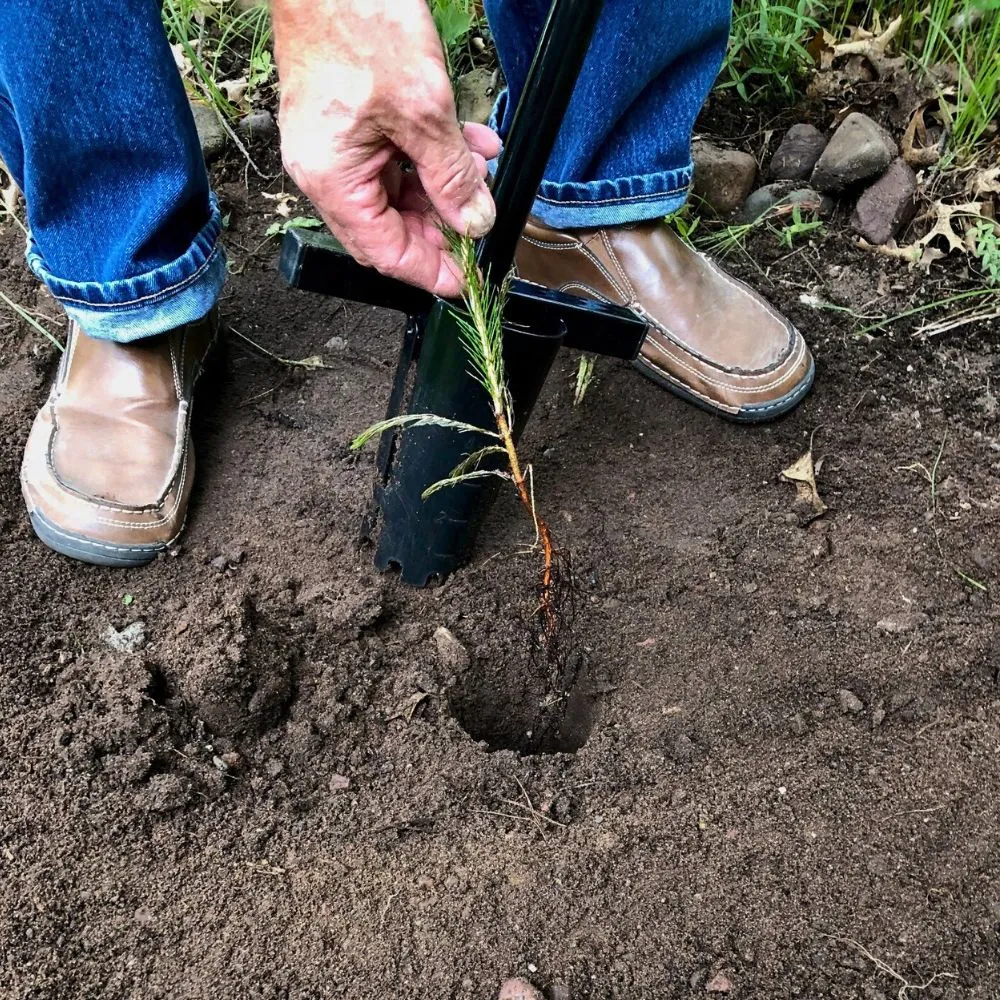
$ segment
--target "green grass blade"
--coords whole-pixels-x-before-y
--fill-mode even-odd
[[[391,430],[423,426],[431,426],[453,430],[463,433],[477,433],[499,440],[499,436],[496,432],[471,424],[446,418],[433,414],[407,414],[384,420],[372,425],[353,439],[350,445],[351,450],[359,450],[372,440]]]

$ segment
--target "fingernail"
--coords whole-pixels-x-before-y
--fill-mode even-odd
[[[464,207],[461,214],[464,231],[469,237],[478,238],[486,234],[493,226],[496,216],[496,209],[492,198],[485,187],[477,192]]]

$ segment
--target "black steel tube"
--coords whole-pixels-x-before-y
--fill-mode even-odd
[[[479,249],[479,266],[496,282],[502,281],[511,268],[520,236],[528,217],[583,65],[605,0],[553,0],[495,176],[493,191],[497,209],[497,223],[492,231],[482,242]]]

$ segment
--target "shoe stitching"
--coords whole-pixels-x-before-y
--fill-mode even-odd
[[[572,289],[576,289],[582,291],[597,300],[610,305],[615,303],[607,297],[592,287],[581,282],[568,282],[560,286],[559,292],[566,292]]]
[[[152,530],[161,527],[170,521],[180,505],[184,492],[188,467],[188,454],[186,450],[181,468],[180,476],[174,496],[174,502],[172,506],[162,517],[157,520],[139,523],[125,520],[110,518],[94,518],[97,523],[115,527],[122,527],[137,530]]]
[[[794,371],[806,349],[805,341],[801,340],[798,349],[792,357],[785,373],[772,381],[761,386],[744,385],[712,379],[669,351],[658,343],[647,338],[649,344],[703,382],[721,389],[729,389],[745,393],[764,393],[780,385],[786,380],[789,371]],[[638,306],[635,310],[669,338],[669,343],[684,350],[683,345],[677,344],[664,326]],[[735,375],[734,378],[750,381],[746,376]],[[654,367],[659,368],[651,359],[645,358]]]
[[[188,456],[185,452],[180,475],[172,507],[157,520],[144,522],[144,523],[120,519],[95,517],[94,522],[110,526],[141,530],[151,530],[161,527],[170,521],[180,504],[186,482],[188,467]],[[78,494],[72,494],[78,503],[85,504],[93,509],[117,512],[122,508],[114,508],[88,499]],[[38,492],[29,481],[23,467],[20,477],[21,485],[28,491],[37,496]],[[138,514],[153,510],[153,507],[134,510]]]
[[[635,289],[629,277],[624,270],[618,257],[610,242],[606,229],[600,229],[600,239],[611,261],[617,270],[619,275],[624,283],[628,293],[628,300],[632,302],[639,300]]]
[[[540,249],[548,251],[571,250],[578,250],[578,244],[574,242],[572,243],[551,243],[542,241],[522,234],[522,240]]]
[[[112,512],[129,512],[140,514],[160,510],[171,491],[171,484],[176,480],[180,458],[176,453],[172,458],[170,472],[164,489],[154,503],[143,505],[111,504],[103,503],[71,487],[63,481],[54,466],[53,449],[58,427],[58,421],[55,410],[55,399],[50,403],[52,427],[46,453],[46,465],[49,472],[60,488],[85,503],[95,508]],[[185,441],[183,462],[186,466],[189,445],[188,440],[193,408],[188,405],[182,433],[178,433],[178,441]],[[217,340],[218,330],[217,326],[206,348],[206,356]],[[191,389],[192,394],[203,369],[203,365],[199,365]],[[131,522],[107,521],[103,523],[131,524]],[[171,347],[169,351],[173,365],[173,352]]]
[[[686,392],[692,394],[710,405],[712,409],[718,409],[728,412],[738,413],[741,407],[731,404],[725,404],[687,384],[668,371],[661,368],[644,356],[641,356],[633,363],[640,366],[645,365],[652,369],[661,377],[675,384]]]
[[[751,404],[747,406],[736,406],[722,403],[697,391],[668,372],[664,371],[641,355],[632,363],[640,372],[659,384],[661,380],[669,382],[677,388],[681,397],[685,394],[694,395],[704,402],[709,410],[736,416],[743,413],[763,414],[776,410],[786,412],[804,396],[811,384],[807,379],[789,393],[772,402],[765,404]],[[644,368],[653,369],[654,374],[644,370]]]
[[[698,253],[706,262],[714,273],[721,277],[724,281],[750,301],[760,306],[785,329],[789,332],[789,344],[786,350],[786,355],[777,363],[781,364],[793,349],[792,342],[795,338],[795,329],[765,298],[754,291],[744,283],[733,278],[713,261],[703,254]]]
[[[176,543],[183,533],[186,526],[186,520],[181,525],[177,533],[168,541],[145,546],[124,546],[98,542],[82,536],[72,534],[62,530],[45,518],[47,530],[59,536],[84,545],[94,547],[108,551],[123,553],[148,553],[154,550],[158,552],[167,550]]]
[[[639,301],[630,307],[669,339],[671,344],[681,350],[695,361],[707,365],[716,370],[735,379],[750,380],[772,374],[788,364],[792,360],[797,360],[797,356],[807,347],[804,340],[789,323],[788,328],[793,339],[793,348],[770,368],[747,372],[737,372],[702,356],[688,347],[664,324],[649,313]]]
[[[542,250],[549,249],[572,249],[580,253],[595,266],[609,284],[624,302],[628,301],[629,296],[620,286],[611,273],[583,240],[578,240],[572,243],[565,243],[545,245],[522,235],[522,238]]]

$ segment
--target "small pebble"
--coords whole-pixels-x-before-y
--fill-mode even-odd
[[[472,659],[464,646],[449,629],[442,626],[434,632],[434,639],[437,649],[439,660],[442,666],[455,673],[465,671],[470,665]]]
[[[113,650],[129,655],[135,654],[145,647],[147,640],[146,627],[145,622],[140,620],[132,623],[124,629],[119,631],[109,624],[101,635],[104,642]]]
[[[728,994],[732,989],[732,984],[729,978],[722,972],[718,972],[707,984],[705,988],[707,993]]]
[[[840,689],[837,694],[838,703],[842,713],[849,714],[858,714],[864,710],[864,705],[860,698],[849,689]]]

